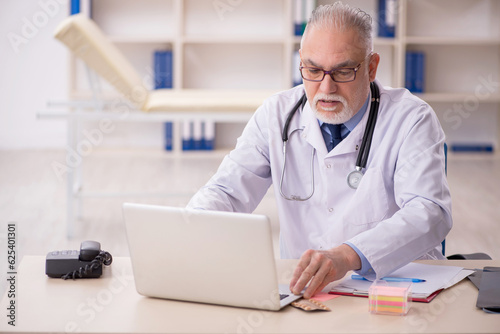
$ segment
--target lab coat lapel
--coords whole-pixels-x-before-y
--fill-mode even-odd
[[[367,123],[368,118],[371,104],[368,104],[367,109],[364,114],[362,119],[360,121],[344,140],[341,141],[333,150],[329,152],[328,156],[333,156],[352,153],[358,151],[361,145],[363,137]]]
[[[328,153],[321,130],[317,119],[308,102],[307,102],[302,112],[302,116],[300,120],[300,125],[304,130],[303,134],[306,141],[312,146],[313,146],[319,156],[322,157]]]

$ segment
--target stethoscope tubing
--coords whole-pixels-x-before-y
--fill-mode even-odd
[[[282,140],[285,144],[287,142],[289,137],[288,134],[289,125],[293,117],[297,110],[301,107],[303,108],[307,100],[307,97],[305,93],[304,93],[294,106],[288,116],[285,122],[282,133]]]
[[[359,151],[356,163],[356,169],[361,170],[365,168],[367,163],[368,157],[370,151],[372,139],[377,119],[380,100],[380,95],[378,87],[373,81],[370,85],[372,95],[371,99],[371,103],[369,115],[366,126],[361,145]]]
[[[348,175],[348,183],[349,187],[356,189],[363,175],[362,171],[366,166],[370,150],[373,135],[377,119],[380,100],[380,94],[379,89],[375,82],[370,82],[371,98],[371,102],[369,114],[365,130],[359,150],[356,162],[355,170]],[[284,156],[281,176],[280,181],[280,193],[282,197],[288,200],[305,201],[312,197],[314,193],[314,149],[312,149],[311,166],[312,179],[311,192],[307,197],[303,198],[293,195],[289,198],[284,194],[282,189],[286,165],[286,148],[289,137],[288,132],[290,123],[297,110],[301,107],[303,108],[307,100],[306,94],[304,93],[294,106],[287,117],[282,131],[283,151]]]

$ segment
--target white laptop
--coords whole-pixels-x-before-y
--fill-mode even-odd
[[[136,288],[138,292],[144,296],[241,307],[271,310],[278,310],[301,297],[291,293],[287,285],[279,285],[277,276],[270,223],[268,218],[263,215],[196,210],[182,208],[124,203],[123,208],[126,229]]]

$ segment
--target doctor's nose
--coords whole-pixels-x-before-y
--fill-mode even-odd
[[[319,91],[322,93],[328,94],[330,93],[334,93],[337,91],[339,83],[335,82],[330,75],[325,75],[325,76],[321,82],[320,84]]]

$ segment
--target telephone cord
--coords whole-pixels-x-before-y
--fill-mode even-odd
[[[94,270],[97,269],[103,265],[109,266],[112,262],[112,255],[108,252],[104,251],[100,251],[100,253],[88,264],[64,275],[61,277],[63,280],[70,279],[84,278]]]

